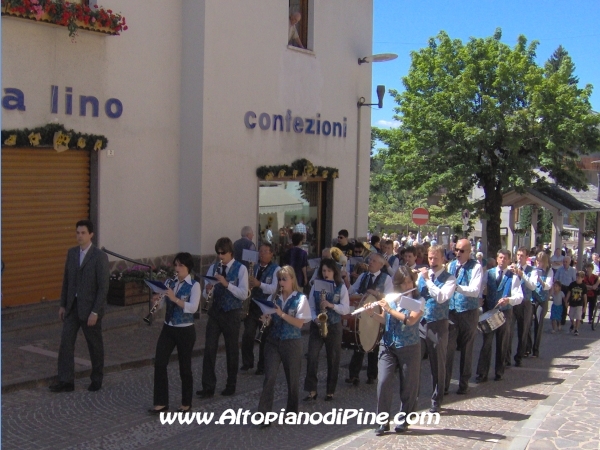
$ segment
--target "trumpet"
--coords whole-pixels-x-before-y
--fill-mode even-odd
[[[214,298],[214,291],[215,287],[214,285],[208,294],[204,307],[202,309],[203,312],[208,312],[212,306],[213,296]],[[216,269],[213,273],[213,275],[218,274],[216,273],[221,273],[222,266],[222,262],[220,260]]]
[[[166,295],[166,294],[162,293],[152,307],[148,314],[144,319],[143,317],[143,321],[149,325],[149,326],[152,325],[153,317],[154,314],[158,308],[160,304],[160,303]],[[173,277],[170,281],[176,281],[177,277]]]
[[[326,338],[328,333],[328,329],[327,324],[328,316],[326,312],[326,308],[321,307],[321,313],[317,316],[319,331],[322,338]],[[320,297],[321,303],[326,300],[326,290],[321,290]]]

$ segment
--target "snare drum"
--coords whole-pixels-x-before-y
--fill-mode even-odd
[[[505,317],[503,312],[497,309],[493,309],[479,316],[478,329],[483,333],[489,333],[497,329],[505,323]]]
[[[373,311],[365,311],[355,316],[349,314],[342,317],[342,327],[343,331],[342,340],[342,347],[358,350],[366,352],[371,352],[380,341],[383,331],[383,327],[376,319],[369,317],[373,312],[377,312],[378,307]],[[377,300],[372,294],[361,295],[350,295],[350,311],[363,307],[373,302],[377,302]]]

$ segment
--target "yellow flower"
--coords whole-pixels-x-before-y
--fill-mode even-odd
[[[30,145],[34,146],[38,146],[40,142],[41,136],[41,134],[39,133],[33,133],[33,132],[28,135]]]
[[[282,178],[285,177],[286,171],[285,169],[281,169],[278,174],[278,178]]]
[[[10,135],[4,142],[5,145],[9,146],[13,146],[16,144],[16,140],[17,136],[13,134],[14,135]]]
[[[102,149],[102,144],[103,144],[101,139],[97,139],[94,146],[94,150],[97,151]]]
[[[336,171],[335,170],[332,174],[332,179],[338,178],[339,176],[338,172]]]
[[[298,170],[295,170],[295,168],[292,172],[292,178],[294,179],[296,178],[298,174]]]
[[[274,174],[273,172],[269,172],[265,177],[265,180],[269,181],[273,179],[274,178]]]
[[[82,149],[85,148],[86,144],[86,142],[85,138],[81,137],[78,139],[77,146]]]
[[[327,178],[329,172],[327,171],[329,170],[323,170],[322,172],[322,176],[323,178]]]

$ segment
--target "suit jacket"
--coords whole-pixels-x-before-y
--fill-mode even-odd
[[[96,312],[100,319],[104,312],[109,285],[109,265],[107,255],[92,244],[86,255],[80,267],[79,262],[80,246],[74,247],[68,250],[65,266],[61,296],[60,305],[66,309],[66,315],[71,313],[75,297],[77,297],[77,313],[80,320],[87,320],[91,312]]]

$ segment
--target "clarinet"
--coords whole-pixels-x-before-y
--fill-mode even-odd
[[[261,327],[255,339],[256,342],[261,343],[264,332],[271,322],[271,315],[267,315],[267,316],[263,322]],[[281,295],[282,291],[282,287],[279,287],[279,292],[278,290],[277,296]]]
[[[152,325],[153,317],[154,314],[158,308],[159,305],[166,295],[166,294],[162,293],[152,307],[148,315],[144,318],[143,317],[144,322],[148,324],[149,326]],[[174,277],[168,280],[169,281],[176,281],[178,276],[174,276]]]
[[[208,293],[206,301],[204,306],[202,309],[203,312],[208,312],[212,306],[213,299],[215,286],[213,284],[213,286],[209,293]],[[217,267],[213,273],[213,277],[216,273],[221,273],[222,265],[222,261],[221,263],[220,259]]]

